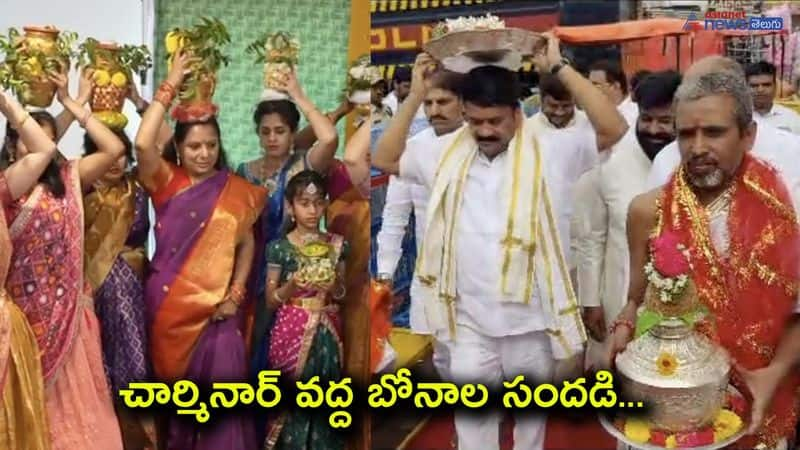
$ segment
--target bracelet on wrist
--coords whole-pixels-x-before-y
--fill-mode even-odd
[[[625,319],[615,319],[609,328],[609,334],[614,334],[618,327],[627,327],[632,333],[635,329],[635,326],[632,321]]]
[[[84,110],[84,114],[79,118],[77,119],[80,126],[85,129],[87,125],[88,120],[92,117],[92,112],[89,110]]]

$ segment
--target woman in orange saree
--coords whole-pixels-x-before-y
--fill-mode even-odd
[[[266,191],[229,172],[226,167],[218,122],[212,113],[178,107],[183,120],[177,122],[172,146],[161,155],[155,142],[165,114],[184,81],[185,71],[193,61],[182,51],[174,60],[168,77],[144,115],[135,142],[138,159],[138,177],[153,199],[157,220],[155,228],[157,246],[145,285],[146,318],[150,332],[150,347],[155,378],[166,381],[185,379],[207,386],[216,381],[245,381],[248,377],[245,344],[241,331],[243,319],[239,308],[246,295],[245,288],[255,252],[253,226],[266,201]],[[170,450],[196,450],[207,449],[248,450],[256,448],[255,428],[250,417],[232,414],[213,423],[199,425],[188,421],[170,420],[166,448]]]
[[[0,210],[0,448],[26,450],[46,450],[50,448],[44,396],[44,385],[36,338],[24,314],[9,295],[5,288],[13,248],[5,218],[4,210]],[[30,152],[0,173],[0,202],[3,206],[10,205],[21,195],[32,189],[57,152],[53,141],[19,104],[0,92],[0,111],[8,120],[6,144],[21,139]]]
[[[52,160],[34,189],[5,209],[14,250],[6,288],[25,314],[37,338],[46,390],[45,394],[52,449],[85,448],[122,449],[120,431],[114,412],[110,390],[105,376],[102,359],[99,327],[88,288],[84,283],[83,264],[83,215],[82,186],[90,186],[124,153],[124,146],[115,135],[68,95],[65,90],[58,90],[59,99],[98,145],[98,153],[58,165]],[[54,118],[46,113],[32,113],[33,118],[44,124],[45,131],[54,139],[56,130]],[[3,151],[18,160],[28,152],[24,142],[13,141]]]

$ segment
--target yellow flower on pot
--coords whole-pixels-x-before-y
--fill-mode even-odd
[[[111,83],[115,86],[119,88],[123,88],[127,86],[128,82],[128,80],[125,74],[121,72],[115,72],[111,78]]]
[[[676,437],[675,435],[671,435],[666,438],[665,444],[665,448],[671,449],[673,448],[677,448],[677,442]]]
[[[714,433],[714,439],[718,442],[729,438],[738,432],[744,424],[738,415],[731,411],[726,409],[721,409],[714,421],[713,425]]]
[[[642,420],[636,419],[630,419],[625,422],[624,429],[624,433],[627,438],[637,443],[645,443],[649,441],[651,433],[650,432],[650,427],[648,423]]]
[[[95,82],[97,86],[102,87],[107,86],[111,80],[111,76],[107,71],[103,70],[96,70],[93,76]]]
[[[670,353],[664,352],[659,355],[656,361],[657,369],[659,373],[663,376],[670,376],[674,374],[677,369],[679,364],[675,356]]]

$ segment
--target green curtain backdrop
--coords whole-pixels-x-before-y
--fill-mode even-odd
[[[230,163],[234,165],[259,156],[260,152],[252,121],[252,114],[262,92],[263,66],[255,64],[254,57],[245,52],[246,47],[265,32],[284,30],[290,32],[299,39],[301,47],[300,54],[299,79],[305,92],[323,112],[332,111],[339,103],[346,77],[350,0],[158,0],[156,10],[156,63],[155,74],[156,86],[164,79],[166,72],[164,37],[169,30],[175,27],[191,26],[202,16],[215,17],[224,22],[233,38],[226,51],[233,61],[218,73],[219,83],[215,96],[215,103],[219,105],[223,140]],[[339,125],[340,136],[344,136],[343,121]]]

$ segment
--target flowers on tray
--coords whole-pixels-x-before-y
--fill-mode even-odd
[[[720,410],[712,423],[698,430],[672,433],[668,431],[655,429],[650,422],[642,418],[632,418],[615,421],[615,427],[623,433],[627,439],[633,443],[654,445],[664,448],[690,448],[710,445],[726,441],[732,438],[744,428],[744,423],[741,417],[745,412],[746,406],[744,398],[739,395],[729,392],[726,398],[726,407]]]
[[[445,21],[440,23],[433,29],[431,35],[433,39],[453,32],[497,29],[505,29],[505,22],[493,15],[487,14],[486,16],[476,17],[459,17],[455,19],[445,19]]]
[[[713,424],[714,434],[714,441],[716,442],[726,440],[738,432],[742,428],[743,423],[740,417],[731,410],[724,409],[723,408],[715,419]]]
[[[649,423],[643,420],[637,419],[630,419],[625,422],[624,427],[624,433],[631,441],[639,443],[645,443],[651,440],[651,431]]]

